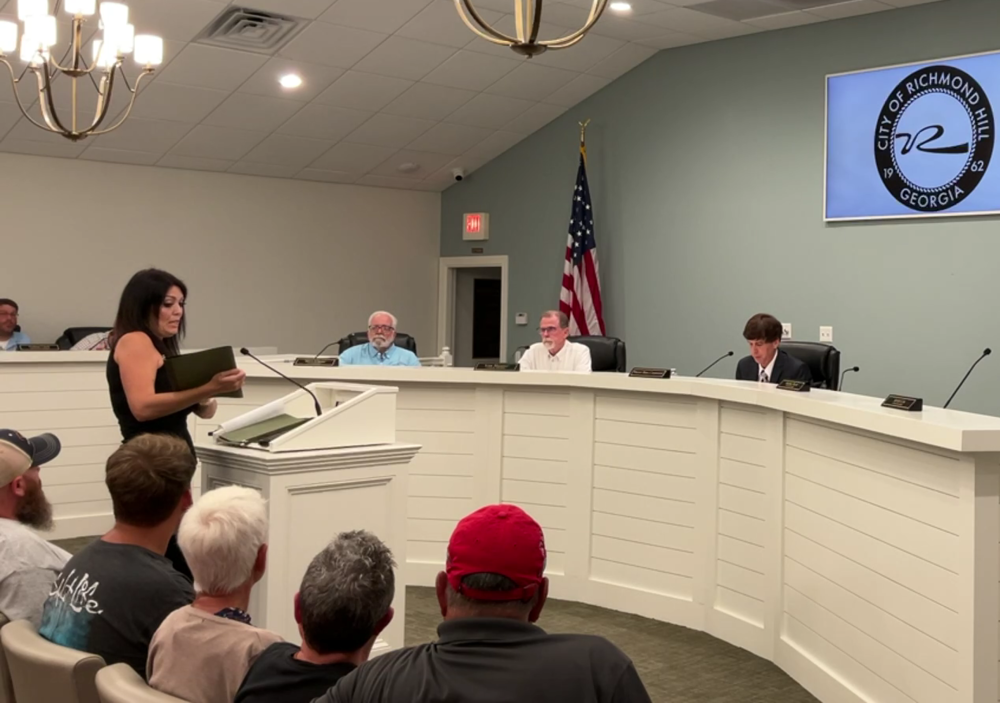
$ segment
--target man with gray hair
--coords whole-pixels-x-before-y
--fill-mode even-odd
[[[277,634],[253,627],[247,610],[252,588],[263,576],[266,566],[268,524],[266,503],[258,491],[240,486],[225,486],[205,493],[184,516],[178,531],[178,543],[194,576],[195,598],[192,604],[175,610],[164,620],[152,638],[146,667],[150,687],[192,703],[213,703],[232,701],[249,667],[267,647],[282,640]]]
[[[371,533],[361,530],[342,533],[311,561],[295,597],[294,612],[302,643],[301,647],[286,643],[274,644],[261,655],[250,669],[235,698],[235,703],[304,703],[323,694],[340,679],[368,660],[377,635],[391,622],[394,612],[391,606],[394,595],[394,561],[390,549]]]
[[[589,348],[582,344],[569,341],[569,317],[564,313],[557,310],[543,312],[538,330],[541,341],[530,346],[518,361],[520,369],[526,371],[567,371],[588,373],[592,371],[592,362]]]
[[[413,352],[396,346],[395,343],[397,319],[392,314],[384,311],[377,311],[370,316],[368,324],[368,344],[353,346],[339,354],[339,365],[371,365],[420,367],[420,361]]]

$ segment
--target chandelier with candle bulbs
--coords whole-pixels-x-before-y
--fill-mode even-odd
[[[75,141],[109,132],[119,127],[130,115],[141,80],[153,72],[163,59],[163,39],[153,35],[136,35],[134,26],[128,22],[129,7],[119,2],[100,2],[99,27],[102,36],[92,38],[92,57],[87,61],[83,49],[83,31],[88,17],[95,14],[97,0],[64,0],[64,8],[72,17],[71,41],[62,58],[57,60],[51,53],[57,42],[57,19],[49,10],[48,0],[18,0],[18,19],[24,26],[22,33],[17,22],[0,21],[0,61],[9,68],[15,100],[24,117],[37,127]],[[30,115],[19,95],[18,86],[30,72],[36,78],[39,120]],[[96,91],[96,107],[93,117],[81,122],[78,118],[79,83],[82,79],[83,89]],[[128,104],[121,117],[110,124],[105,124],[114,93],[122,84],[129,93]],[[62,75],[71,80],[69,110],[59,113],[53,91],[53,84]],[[141,69],[134,83],[130,85],[122,62],[129,53]],[[26,65],[18,71],[11,62],[11,56],[19,48],[19,59]]]
[[[573,33],[557,39],[538,40],[542,17],[543,0],[513,0],[516,36],[510,36],[501,32],[488,24],[475,9],[471,0],[454,0],[460,17],[471,30],[482,38],[495,44],[511,47],[514,52],[530,58],[551,49],[561,49],[570,47],[579,42],[594,25],[604,12],[609,0],[593,0],[588,18],[583,27]]]

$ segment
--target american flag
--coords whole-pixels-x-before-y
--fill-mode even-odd
[[[560,310],[570,318],[570,335],[605,335],[592,206],[586,172],[586,148],[581,144],[581,155],[573,198],[560,297]]]

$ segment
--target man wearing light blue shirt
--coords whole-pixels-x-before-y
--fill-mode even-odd
[[[421,364],[414,352],[394,346],[397,320],[391,313],[380,311],[372,314],[369,319],[368,328],[369,343],[352,347],[339,354],[339,362],[341,366],[358,365],[409,366],[418,368]]]
[[[0,351],[15,351],[19,345],[30,344],[28,336],[18,330],[18,318],[19,308],[16,302],[10,299],[0,298]]]

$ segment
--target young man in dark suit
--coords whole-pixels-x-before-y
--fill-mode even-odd
[[[779,349],[783,328],[781,322],[770,314],[757,314],[750,318],[744,329],[743,336],[749,343],[750,355],[741,359],[737,365],[736,380],[753,381],[776,384],[788,379],[812,383],[812,377],[807,364]]]

